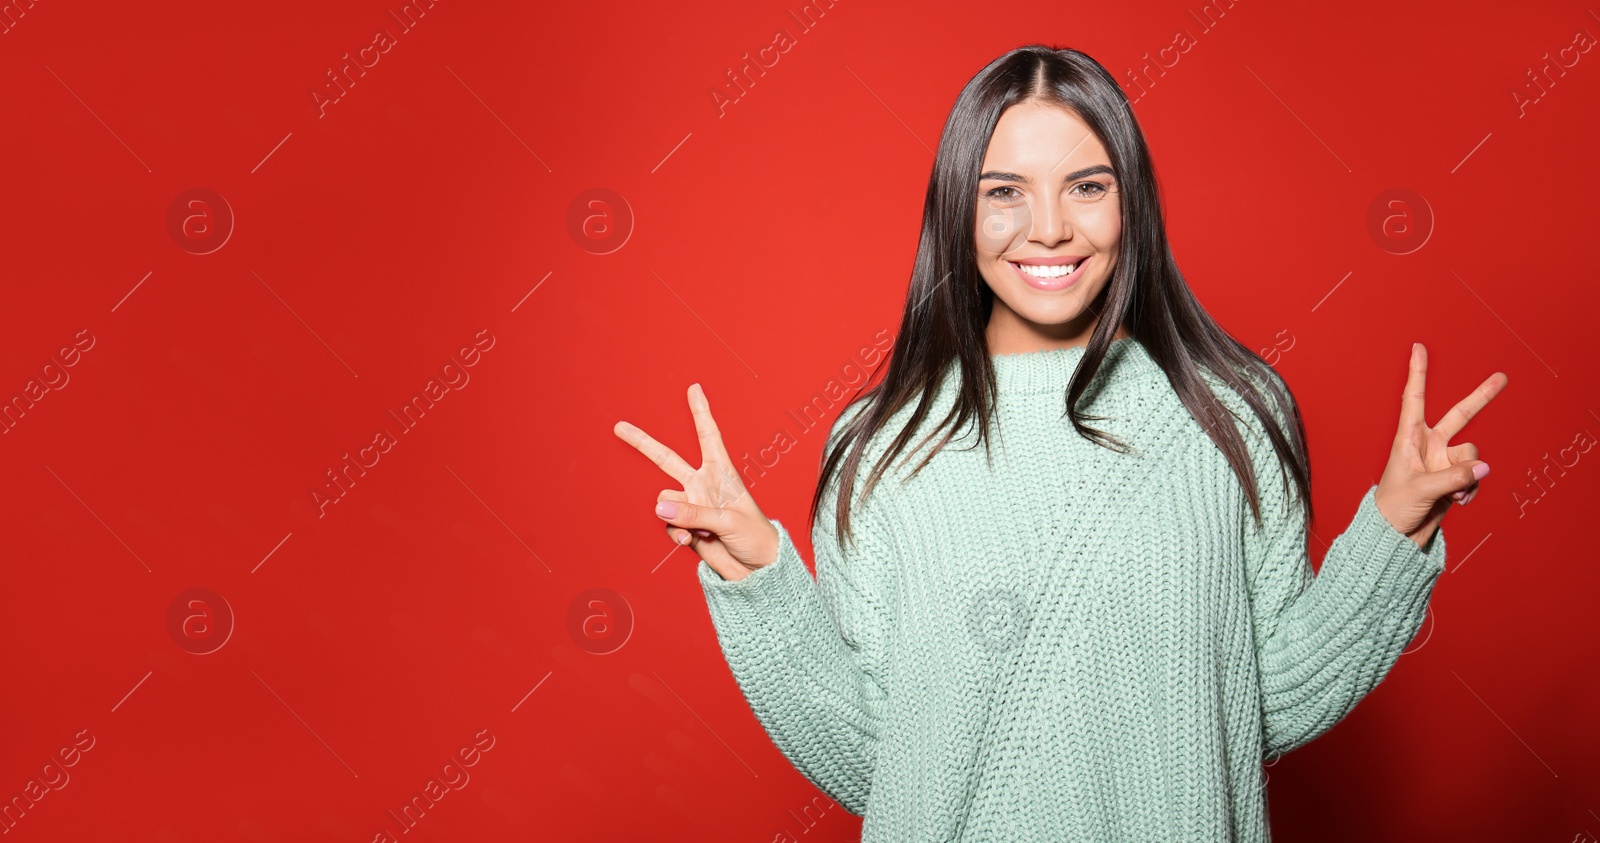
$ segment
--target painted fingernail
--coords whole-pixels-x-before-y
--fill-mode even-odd
[[[669,501],[661,501],[656,506],[655,511],[658,516],[664,518],[671,519],[677,516],[677,506],[675,502]]]
[[[1490,470],[1488,463],[1479,463],[1473,467],[1473,474],[1475,479],[1480,481],[1489,474]]]
[[[1471,501],[1475,496],[1478,489],[1475,488],[1466,494],[1465,498],[1461,501],[1462,505],[1465,505],[1471,502]]]

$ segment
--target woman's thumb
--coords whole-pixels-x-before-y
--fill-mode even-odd
[[[1435,499],[1442,498],[1455,492],[1465,490],[1489,474],[1489,464],[1480,460],[1463,460],[1443,469],[1425,474],[1422,485],[1425,493]]]
[[[662,500],[657,503],[655,510],[657,516],[670,524],[687,529],[706,529],[716,533],[726,520],[726,510],[719,508],[710,508],[682,501]]]

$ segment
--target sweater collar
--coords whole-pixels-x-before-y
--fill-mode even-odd
[[[999,394],[1026,393],[1064,393],[1085,353],[1085,345],[1065,348],[991,356]],[[1134,336],[1113,339],[1091,384],[1101,382],[1114,375],[1118,378],[1137,376],[1162,370],[1142,344]]]

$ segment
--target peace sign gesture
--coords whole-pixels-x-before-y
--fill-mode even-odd
[[[1508,384],[1508,376],[1497,371],[1451,409],[1432,429],[1425,424],[1426,348],[1414,342],[1401,408],[1399,426],[1387,464],[1374,497],[1379,510],[1395,528],[1421,546],[1427,542],[1450,506],[1450,499],[1464,505],[1474,497],[1479,482],[1490,472],[1488,464],[1479,460],[1477,447],[1469,442],[1451,446],[1448,442]]]
[[[658,496],[656,516],[666,522],[667,532],[677,544],[691,544],[693,550],[725,580],[738,580],[777,559],[779,542],[777,530],[760,510],[746,490],[727,453],[702,388],[696,383],[689,387],[688,398],[700,442],[702,465],[696,470],[672,450],[627,421],[618,421],[613,433],[646,456],[683,487],[683,491],[663,490]]]

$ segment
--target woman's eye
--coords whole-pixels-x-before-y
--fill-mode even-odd
[[[1109,191],[1104,185],[1094,182],[1084,182],[1075,186],[1074,191],[1078,188],[1090,188],[1090,190],[1081,195],[1092,197],[1098,197]]]
[[[1017,192],[1015,188],[1011,186],[1002,186],[990,190],[985,194],[988,198],[995,199],[1011,199],[1016,198]]]

